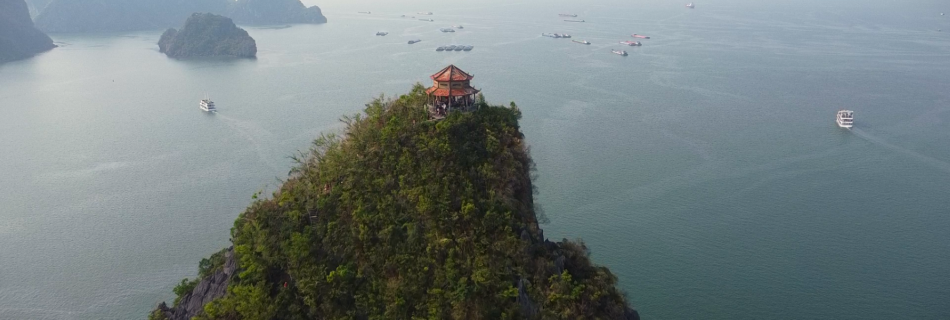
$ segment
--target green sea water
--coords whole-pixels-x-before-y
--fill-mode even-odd
[[[938,1],[805,1],[790,3],[744,0],[695,1],[692,11],[677,1],[392,1],[321,2],[329,24],[245,28],[258,42],[258,60],[170,60],[156,50],[161,30],[118,34],[51,34],[61,47],[34,58],[0,66],[0,319],[140,319],[159,302],[173,300],[172,287],[183,278],[195,276],[198,261],[228,244],[230,225],[258,190],[271,191],[291,169],[291,157],[320,133],[340,130],[339,116],[359,112],[367,101],[382,94],[397,95],[451,63],[475,75],[474,83],[494,104],[516,101],[525,114],[521,122],[537,168],[538,203],[551,221],[543,227],[548,239],[583,238],[596,262],[609,266],[644,319],[950,319],[950,68],[950,17],[950,4]],[[652,36],[624,57],[611,54],[632,32]],[[855,129],[843,130],[833,124],[836,110],[855,110]],[[220,112],[211,116],[198,110],[197,101],[206,96],[216,101]],[[570,33],[590,46],[539,36],[544,32]],[[472,52],[435,52],[437,45],[474,44]],[[565,23],[558,13],[575,13],[586,23]],[[435,22],[418,21],[420,11],[432,11]],[[445,35],[438,28],[461,24],[465,28]]]

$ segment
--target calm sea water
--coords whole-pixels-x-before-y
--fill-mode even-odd
[[[52,36],[62,47],[30,60],[0,64],[0,319],[140,319],[160,301],[173,299],[172,288],[181,278],[195,276],[198,260],[228,244],[229,227],[257,190],[272,190],[293,164],[288,158],[322,132],[339,130],[338,116],[361,111],[363,103],[380,94],[397,95],[451,62],[476,75],[475,83],[493,103],[516,101],[524,111],[523,125],[538,169],[539,202],[552,222],[544,226],[548,238],[583,238],[591,248],[595,261],[610,267],[646,319],[950,319],[950,43],[950,5],[937,1],[811,1],[788,3],[746,0],[697,1],[693,11],[677,1],[486,1],[377,3],[362,0],[322,3],[330,24],[284,28],[247,28],[260,47],[258,60],[174,61],[157,52],[159,32]],[[653,36],[624,58],[609,53],[633,32]],[[855,130],[837,129],[832,120],[840,107],[856,110]],[[588,46],[541,37],[541,32],[563,32],[594,43]],[[218,102],[220,114],[200,113],[196,102],[206,95]],[[436,45],[475,44],[473,52],[435,53]],[[435,11],[432,23],[397,17],[420,11]],[[564,23],[557,13],[574,12],[588,23]],[[450,35],[437,30],[455,23],[466,28]]]

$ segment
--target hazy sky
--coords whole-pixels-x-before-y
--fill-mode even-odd
[[[709,6],[739,8],[748,6],[753,7],[765,4],[784,6],[793,5],[802,9],[828,7],[843,7],[852,6],[872,10],[906,9],[915,8],[921,10],[950,13],[950,1],[946,0],[796,0],[792,1],[784,0],[590,0],[586,1],[566,0],[453,0],[450,7],[447,2],[438,0],[300,0],[308,6],[317,5],[328,11],[376,10],[385,11],[403,9],[399,11],[414,12],[420,10],[424,10],[428,7],[455,8],[490,5],[509,5],[515,3],[538,3],[539,7],[551,7],[582,8],[586,6],[610,5],[627,6],[653,6],[680,2],[684,4],[691,1],[697,4],[698,8]]]

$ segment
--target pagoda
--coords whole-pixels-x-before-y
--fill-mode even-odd
[[[479,91],[471,86],[470,82],[474,77],[453,65],[450,65],[430,77],[433,81],[433,86],[426,90],[428,106],[431,117],[439,119],[444,118],[450,111],[461,111],[463,112],[474,111],[476,107],[476,95]]]

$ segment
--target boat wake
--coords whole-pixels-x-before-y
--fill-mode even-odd
[[[908,156],[942,171],[950,173],[950,162],[919,153],[910,149],[899,146],[888,142],[883,139],[879,138],[864,131],[859,128],[852,128],[850,132],[863,139],[874,144]]]
[[[270,150],[268,141],[273,141],[273,134],[256,123],[249,121],[242,120],[219,114],[217,118],[222,120],[228,127],[242,136],[246,140],[251,143],[260,161],[275,171],[281,170],[280,167],[271,157],[274,153]]]

